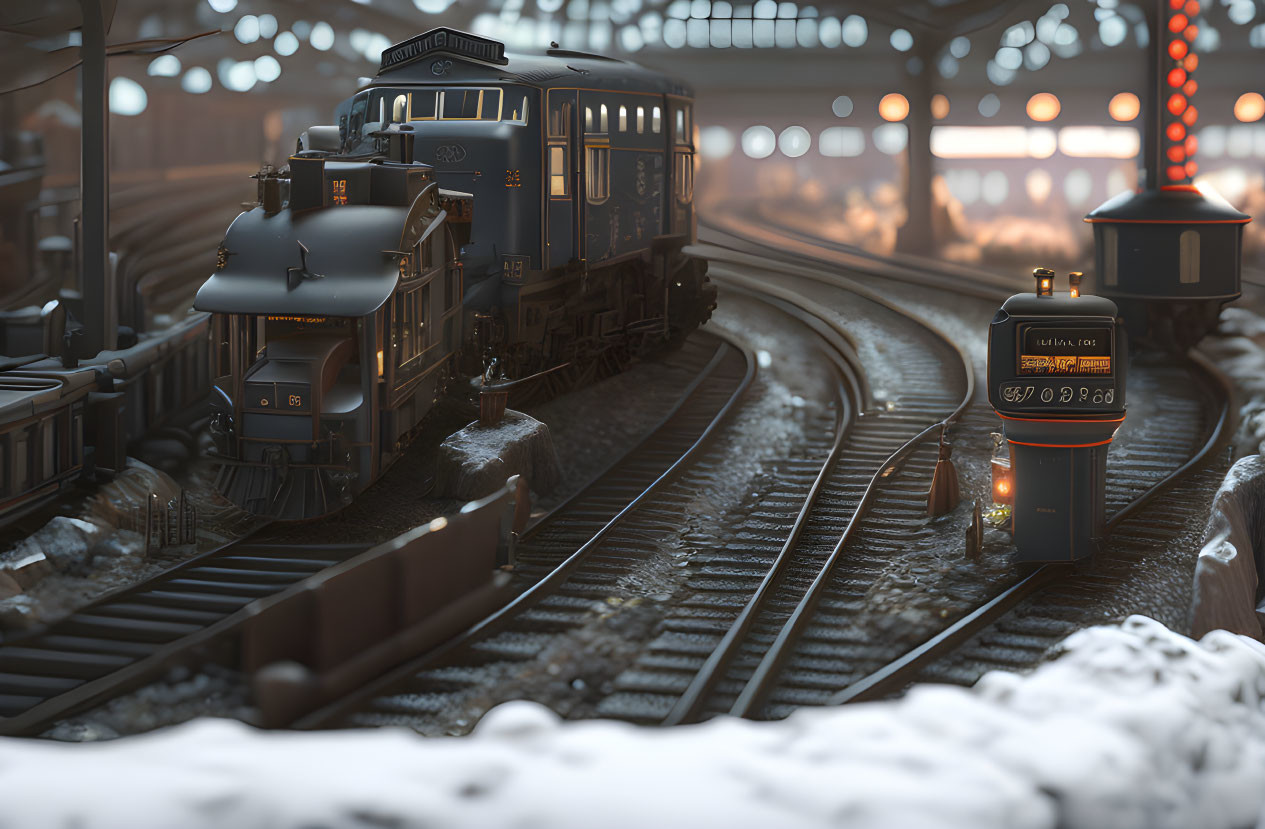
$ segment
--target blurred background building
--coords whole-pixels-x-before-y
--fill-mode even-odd
[[[225,179],[241,182],[240,201],[253,191],[245,177],[263,162],[282,165],[302,128],[330,121],[332,108],[375,72],[382,49],[439,24],[462,28],[503,41],[511,51],[560,46],[634,60],[685,78],[697,89],[698,197],[703,212],[737,212],[885,253],[902,250],[1009,267],[1038,262],[1089,269],[1091,235],[1081,219],[1090,209],[1121,190],[1136,187],[1148,34],[1142,7],[1127,0],[1070,0],[1066,2],[798,2],[697,0],[119,0],[107,41],[121,43],[221,31],[161,54],[110,58],[111,182],[117,192],[158,184],[212,189]],[[1258,0],[1206,0],[1194,11],[1197,93],[1198,185],[1210,186],[1251,215],[1265,214],[1265,8]],[[78,174],[79,109],[75,65],[77,32],[48,37],[0,36],[0,76],[9,94],[0,95],[0,173],[39,163],[41,203],[73,202]],[[0,214],[0,286],[7,295],[26,277],[5,252],[22,233],[39,239],[69,230],[21,224],[53,221],[47,205],[40,217]],[[1246,263],[1265,265],[1265,225],[1248,225]]]

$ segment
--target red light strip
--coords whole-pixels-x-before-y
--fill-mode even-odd
[[[1197,149],[1197,140],[1193,134],[1188,134],[1198,120],[1198,109],[1189,102],[1199,86],[1192,76],[1198,65],[1198,58],[1191,46],[1199,33],[1194,21],[1201,12],[1200,0],[1169,0],[1167,25],[1160,27],[1160,34],[1167,38],[1166,58],[1162,54],[1160,71],[1169,92],[1164,108],[1167,112],[1159,114],[1168,122],[1163,133],[1168,143],[1163,149],[1161,159],[1166,162],[1165,177],[1168,184],[1188,184],[1198,171],[1198,166],[1193,157]]]

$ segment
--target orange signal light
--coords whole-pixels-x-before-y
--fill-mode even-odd
[[[1181,141],[1186,135],[1186,128],[1181,122],[1171,122],[1166,129],[1166,134],[1170,141]]]
[[[1198,27],[1195,25],[1188,25],[1181,35],[1189,42],[1194,42],[1198,35]]]
[[[1179,93],[1175,93],[1168,98],[1167,107],[1170,113],[1175,116],[1179,115],[1187,109],[1187,102],[1184,96]]]
[[[1188,26],[1190,20],[1183,14],[1179,13],[1172,16],[1167,24],[1172,33],[1179,33]]]
[[[1197,92],[1198,86],[1197,82],[1190,78],[1182,87],[1183,94],[1190,98]]]
[[[1168,52],[1170,57],[1176,60],[1180,60],[1186,56],[1188,51],[1188,46],[1183,40],[1175,39],[1169,43]]]
[[[1186,153],[1184,147],[1180,145],[1175,146],[1170,146],[1167,151],[1167,155],[1170,161],[1176,163],[1184,162],[1186,159]]]
[[[1013,478],[1009,457],[993,457],[991,460],[992,496],[995,503],[1007,505],[1013,504]]]
[[[1168,85],[1174,88],[1181,87],[1186,80],[1186,73],[1181,67],[1172,69],[1168,74],[1167,79]]]
[[[1182,62],[1183,67],[1189,72],[1193,72],[1197,69],[1199,61],[1198,55],[1194,53],[1191,53],[1186,56]]]
[[[1170,8],[1175,11],[1179,10],[1183,7],[1185,0],[1170,0]]]
[[[1197,120],[1198,116],[1198,112],[1196,107],[1190,105],[1181,116],[1183,122],[1189,127],[1193,126]]]
[[[1170,180],[1175,181],[1179,181],[1185,177],[1185,170],[1183,166],[1179,165],[1169,166],[1167,170],[1167,174]]]
[[[1198,146],[1198,140],[1196,136],[1191,135],[1186,138],[1184,147],[1188,156],[1192,156],[1197,152]]]
[[[1192,161],[1187,161],[1184,168],[1187,176],[1193,178],[1196,174],[1198,170],[1198,166],[1196,162]]]
[[[1201,6],[1198,0],[1190,0],[1185,4],[1184,11],[1187,16],[1192,19],[1199,15],[1201,10]]]

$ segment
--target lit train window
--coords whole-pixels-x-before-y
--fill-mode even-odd
[[[1200,243],[1199,232],[1195,230],[1186,230],[1179,236],[1179,259],[1180,263],[1179,282],[1188,284],[1200,282]]]
[[[594,129],[594,121],[592,107],[585,107],[585,132],[592,132]]]
[[[399,95],[395,97],[392,106],[392,121],[397,122],[402,122],[406,120],[407,116],[407,109],[408,103],[406,95]]]
[[[627,131],[627,107],[622,105],[619,108],[619,130],[621,133]]]
[[[652,110],[652,132],[658,135],[661,131],[661,111],[660,107],[656,106]]]
[[[608,133],[608,110],[606,104],[600,104],[600,133]]]
[[[684,109],[678,108],[675,113],[676,117],[676,135],[678,142],[681,138],[686,133],[685,124],[685,114]]]
[[[639,105],[636,109],[636,130],[638,134],[643,134],[645,126],[645,108]]]
[[[562,146],[550,146],[549,154],[550,195],[564,197],[569,196],[566,156],[566,148]]]
[[[590,204],[599,204],[606,201],[609,196],[609,163],[610,149],[606,147],[587,147],[586,197]]]
[[[693,153],[675,153],[675,168],[674,173],[676,198],[683,203],[687,203],[692,200],[693,192]]]

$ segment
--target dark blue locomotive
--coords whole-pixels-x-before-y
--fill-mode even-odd
[[[216,272],[200,290],[195,307],[212,312],[215,430],[222,492],[247,509],[281,518],[308,518],[340,508],[376,479],[400,452],[445,385],[456,374],[495,371],[511,380],[561,366],[575,377],[594,377],[651,348],[672,344],[709,318],[716,298],[703,262],[682,253],[694,239],[692,98],[688,88],[633,64],[556,49],[543,56],[507,57],[501,43],[438,28],[384,51],[379,76],[336,110],[338,125],[306,130],[287,168],[259,172],[259,204],[233,222],[220,248]]]

